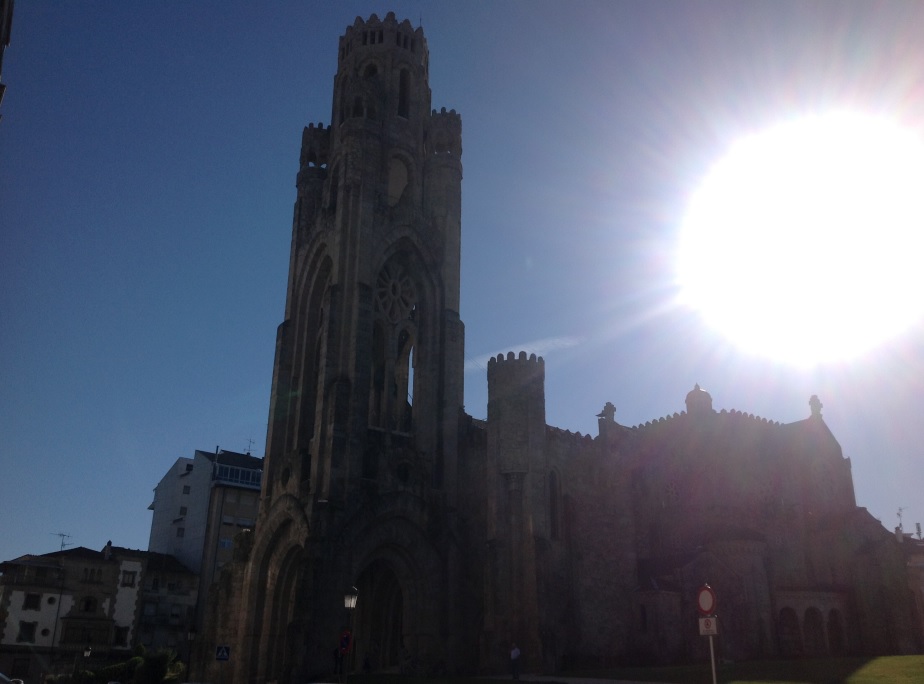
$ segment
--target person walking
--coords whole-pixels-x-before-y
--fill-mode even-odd
[[[511,670],[513,680],[519,680],[519,661],[521,653],[520,650],[514,641],[510,652]]]

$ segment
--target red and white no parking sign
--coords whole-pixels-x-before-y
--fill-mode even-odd
[[[715,614],[716,602],[716,597],[715,593],[707,583],[701,587],[697,593],[697,608],[701,615],[706,616],[710,616]]]

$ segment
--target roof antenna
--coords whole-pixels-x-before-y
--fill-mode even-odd
[[[254,441],[251,437],[247,439],[247,443],[246,455],[251,455],[251,450],[254,443]]]
[[[61,532],[56,533],[49,533],[60,538],[60,550],[63,551],[66,546],[73,545],[70,543],[66,543],[66,539],[71,537],[71,535]]]

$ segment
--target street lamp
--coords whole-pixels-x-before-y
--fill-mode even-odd
[[[352,612],[355,608],[358,596],[358,593],[356,587],[352,587],[344,596],[344,604],[346,609]]]
[[[341,665],[341,670],[344,682],[346,682],[348,677],[348,671],[347,669],[352,652],[354,643],[353,628],[353,613],[357,603],[358,595],[357,588],[354,586],[344,594],[344,605],[349,613],[349,635],[344,645],[343,640],[340,648],[346,647],[346,651],[341,654],[343,661]]]
[[[74,657],[74,664],[72,673],[72,677],[76,677],[78,672],[78,661],[79,655],[79,651]],[[90,657],[92,650],[91,646],[88,644],[83,651],[83,655],[84,661]]]
[[[188,645],[187,656],[187,670],[186,681],[191,681],[191,669],[193,648],[197,633],[194,627],[191,626],[187,634]]]

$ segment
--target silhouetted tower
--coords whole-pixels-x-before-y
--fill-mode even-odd
[[[556,488],[557,475],[549,469],[545,451],[546,432],[543,358],[521,352],[516,357],[511,351],[505,359],[501,354],[488,362],[487,473],[487,548],[485,575],[484,620],[485,629],[481,658],[489,663],[498,651],[497,642],[517,641],[523,650],[526,667],[539,667],[542,650],[540,631],[536,541],[557,537],[558,513],[549,506],[549,487]]]
[[[410,486],[441,490],[450,504],[454,500],[458,418],[463,398],[463,326],[459,317],[461,196],[461,118],[453,111],[430,112],[427,44],[422,31],[389,13],[384,20],[357,18],[340,39],[331,126],[309,125],[303,134],[297,186],[285,322],[279,327],[266,454],[265,497],[270,501],[284,493],[345,504],[365,480],[379,490]]]

